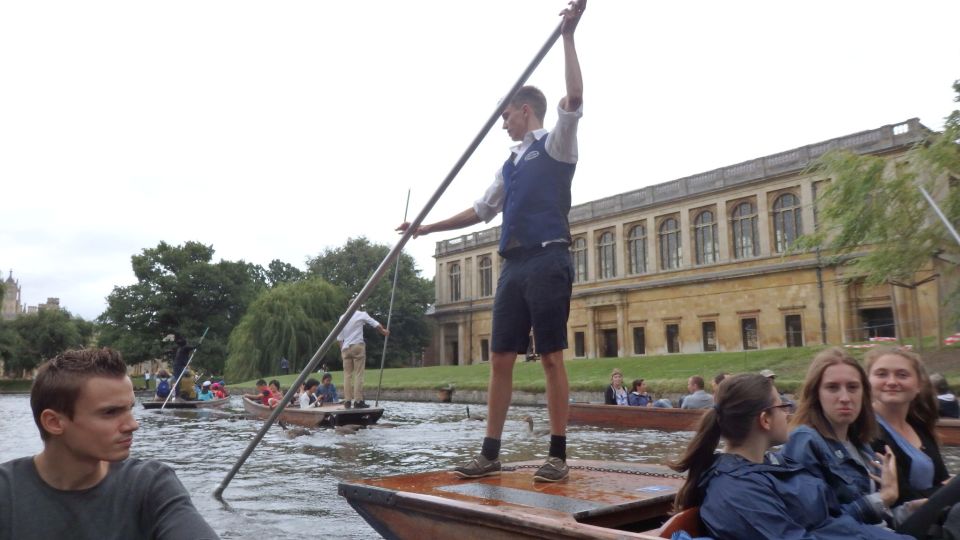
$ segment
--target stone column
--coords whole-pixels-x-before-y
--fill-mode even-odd
[[[718,262],[723,263],[730,261],[732,257],[730,248],[732,240],[730,236],[729,227],[730,223],[726,204],[721,200],[717,205],[716,210],[717,230],[718,254]]]
[[[760,248],[759,252],[759,256],[768,256],[773,252],[771,230],[772,215],[769,212],[766,193],[761,192],[756,195],[757,207],[759,244]]]
[[[585,352],[586,358],[596,358],[595,320],[595,307],[590,306],[586,308],[586,321]]]
[[[597,257],[595,245],[596,239],[594,233],[595,233],[594,229],[589,229],[584,236],[587,243],[586,258],[587,256],[587,278],[584,282],[596,281],[598,276]]]
[[[695,266],[695,260],[693,256],[693,232],[689,214],[689,209],[685,207],[680,210],[679,222],[680,224],[681,260],[680,268],[689,268]]]
[[[626,276],[626,252],[626,239],[624,236],[624,228],[622,223],[617,223],[614,230],[615,238],[614,252],[615,254],[615,271],[618,278]]]
[[[457,322],[457,335],[458,345],[457,350],[458,354],[456,359],[457,365],[465,365],[466,339],[465,324],[462,322]]]
[[[618,357],[625,357],[626,329],[625,303],[621,299],[616,305],[617,313],[618,353]]]
[[[438,365],[448,365],[445,361],[445,345],[445,324],[442,320],[438,320],[439,345],[437,350],[439,358],[438,359]]]

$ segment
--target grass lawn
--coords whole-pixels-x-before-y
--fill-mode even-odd
[[[10,380],[5,379],[0,381],[0,393],[7,392],[29,392],[32,385],[32,380],[20,380],[16,379]]]
[[[824,346],[738,352],[679,354],[615,358],[567,360],[566,365],[572,391],[602,391],[609,382],[611,369],[619,368],[623,371],[626,384],[636,378],[645,378],[652,393],[685,393],[687,377],[700,374],[709,381],[718,372],[741,373],[771,369],[777,373],[777,385],[782,391],[797,392],[810,361]],[[385,369],[383,375],[383,389],[434,389],[450,385],[459,390],[486,390],[490,367],[488,363],[465,366],[443,366]],[[543,392],[545,386],[543,372],[539,362],[518,361],[514,369],[514,390]],[[960,381],[960,363],[952,360],[936,366],[953,383]],[[366,388],[376,387],[379,377],[379,370],[368,367],[365,374]],[[264,377],[268,380],[277,378],[285,388],[296,379],[296,375]],[[334,382],[339,388],[342,384],[342,372],[333,372]],[[230,385],[238,387],[254,387],[254,380]],[[861,359],[864,349],[851,349],[852,354]],[[951,348],[946,351],[960,352],[960,348]]]

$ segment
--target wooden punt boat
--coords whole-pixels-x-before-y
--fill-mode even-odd
[[[571,471],[568,480],[557,483],[533,483],[532,476],[541,461],[504,464],[502,475],[461,481],[448,470],[341,482],[337,491],[379,534],[388,539],[455,538],[459,540],[520,539],[652,539],[670,511],[683,477],[660,465],[578,460],[570,460]]]
[[[687,409],[644,407],[635,407],[587,403],[570,403],[568,422],[571,425],[590,425],[599,427],[645,429],[668,431],[693,431],[704,413],[704,409]],[[939,419],[936,430],[942,444],[948,446],[960,446],[960,419]]]
[[[602,427],[648,429],[666,431],[690,431],[695,430],[700,419],[704,413],[704,409],[690,409],[643,407],[635,407],[589,403],[570,403],[568,422],[571,425],[588,425]]]
[[[225,398],[210,400],[211,401],[177,400],[172,399],[166,403],[164,408],[164,400],[146,400],[140,401],[145,409],[176,409],[180,410],[187,409],[204,409],[219,408],[223,407],[229,403],[230,397]]]
[[[384,408],[374,407],[359,409],[347,409],[341,405],[334,404],[306,409],[301,409],[294,406],[287,406],[278,419],[286,423],[310,428],[323,427],[332,427],[350,424],[368,425],[375,424],[380,418],[384,412]],[[255,402],[244,396],[243,403],[246,412],[261,419],[267,419],[272,412],[271,408]]]

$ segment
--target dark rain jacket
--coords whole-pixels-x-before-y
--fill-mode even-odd
[[[704,496],[700,509],[700,516],[710,535],[718,540],[751,540],[755,539],[806,540],[885,540],[892,539],[913,540],[909,537],[878,526],[860,523],[851,516],[843,513],[836,498],[825,483],[794,462],[787,460],[781,465],[777,456],[769,455],[770,463],[754,463],[734,454],[718,454],[714,462],[701,476],[699,484]]]
[[[824,481],[836,496],[844,512],[861,522],[874,524],[882,522],[884,516],[869,499],[872,489],[869,471],[851,456],[841,442],[826,438],[810,426],[802,425],[794,430],[782,451],[783,456],[798,463],[810,473]],[[865,446],[861,449],[868,456],[872,455],[873,450]]]

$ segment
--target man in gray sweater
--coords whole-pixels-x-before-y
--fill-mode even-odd
[[[700,376],[693,376],[688,379],[688,390],[691,394],[683,398],[681,408],[688,409],[704,409],[712,407],[714,403],[713,396],[705,392],[704,387],[704,379]]]
[[[140,427],[132,415],[135,402],[132,383],[119,353],[107,348],[67,351],[42,365],[37,372],[31,391],[31,409],[45,447],[39,454],[12,460],[0,465],[0,540],[31,538],[207,540],[219,538],[194,507],[187,492],[171,468],[159,462],[129,459],[133,433]]]

